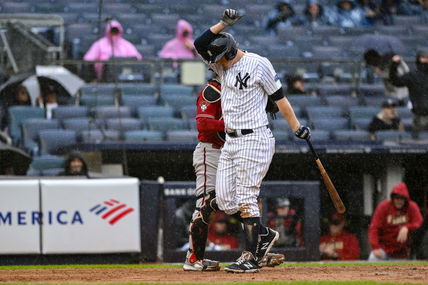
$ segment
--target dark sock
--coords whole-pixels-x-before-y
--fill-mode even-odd
[[[268,233],[268,228],[265,226],[260,224],[260,228],[259,233],[260,234],[264,235]]]
[[[245,250],[251,252],[255,258],[256,256],[256,252],[258,241],[258,237],[260,229],[260,218],[258,217],[254,217],[250,218],[243,218],[244,229],[245,235],[246,245]]]
[[[243,219],[240,214],[242,213],[239,211],[235,213],[230,216],[236,219],[240,222],[243,223]]]

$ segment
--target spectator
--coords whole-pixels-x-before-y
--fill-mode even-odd
[[[414,201],[410,200],[409,193],[406,184],[401,183],[394,186],[390,195],[391,199],[382,201],[377,207],[373,215],[369,229],[369,240],[372,250],[369,257],[370,261],[393,259],[399,259],[408,258],[410,245],[410,234],[417,230],[421,225],[423,220],[418,206]]]
[[[306,94],[306,90],[305,90],[303,77],[300,75],[296,74],[294,75],[288,76],[286,77],[287,89],[287,94],[290,95]]]
[[[107,23],[105,30],[105,37],[98,40],[93,44],[84,56],[84,60],[88,61],[103,60],[107,60],[113,57],[134,57],[138,59],[142,58],[141,54],[137,50],[135,46],[131,43],[123,38],[123,29],[120,23],[116,20],[112,20]],[[103,76],[103,63],[95,63],[95,72],[98,80],[101,80]]]
[[[193,32],[192,26],[185,20],[182,19],[177,22],[176,37],[168,41],[163,47],[159,53],[159,57],[164,58],[170,58],[174,59],[181,58],[196,58],[196,52],[195,48],[193,44],[193,40],[192,36]]]
[[[74,151],[69,154],[65,164],[65,168],[64,171],[59,174],[59,176],[85,176],[89,179],[89,176],[87,164],[82,155],[78,152]]]
[[[210,224],[210,229],[208,234],[208,238],[209,242],[215,244],[218,250],[223,250],[234,249],[239,248],[239,244],[237,238],[229,233],[228,228],[228,217],[225,213],[219,212],[215,212],[213,220]]]
[[[398,68],[402,61],[401,57],[397,55],[392,58],[393,62],[390,69],[390,79],[392,84],[396,86],[406,86],[409,90],[409,95],[412,106],[412,111],[414,115],[413,120],[413,128],[416,135],[419,131],[428,130],[428,50],[422,50],[417,53],[416,60],[416,70],[400,76],[397,71]]]
[[[358,8],[353,0],[338,0],[336,5],[332,7],[328,10],[327,17],[329,18],[329,22],[333,25],[343,28],[348,28],[359,27],[363,25],[364,15],[361,9]]]
[[[264,20],[264,26],[266,30],[269,34],[274,35],[277,33],[277,28],[283,26],[292,26],[295,19],[295,12],[291,4],[291,0],[282,0],[278,1],[274,10],[270,11]]]
[[[337,260],[355,260],[359,259],[360,254],[360,250],[358,241],[356,236],[344,230],[345,226],[345,216],[341,214],[337,213],[333,213],[329,219],[329,233],[325,235],[320,238],[320,253],[322,259]]]
[[[0,107],[1,121],[0,119],[1,125],[1,130],[4,130],[7,126],[8,124],[7,117],[9,107],[14,106],[30,106],[32,105],[30,96],[28,91],[26,87],[22,85],[18,85],[14,88],[12,96],[7,98],[2,98],[4,99]]]
[[[376,138],[375,132],[382,130],[397,130],[404,131],[404,126],[396,112],[396,103],[391,99],[389,99],[381,104],[381,111],[375,116],[373,118],[371,122],[368,127],[368,129],[371,134],[371,137],[374,141]]]
[[[371,0],[359,0],[359,8],[363,11],[364,17],[362,25],[365,26],[373,26],[380,16],[380,11],[378,6]]]
[[[299,22],[303,25],[307,27],[316,27],[323,26],[328,24],[328,21],[324,13],[324,9],[322,5],[320,4],[318,0],[308,0],[304,11],[304,15],[300,17],[300,21]]]
[[[374,73],[378,75],[383,81],[385,87],[385,91],[386,95],[393,97],[399,101],[399,105],[404,105],[404,99],[409,96],[409,92],[407,87],[398,87],[393,85],[390,78],[390,70],[392,63],[392,57],[394,54],[389,52],[382,55],[376,50],[372,49],[368,49],[364,54],[364,59],[367,65],[373,68]],[[409,72],[409,68],[405,62],[402,60],[397,68],[399,75],[402,75]],[[388,38],[377,37],[376,39],[377,41],[388,40]]]
[[[267,226],[279,232],[279,240],[275,244],[276,247],[303,247],[303,240],[301,223],[297,214],[295,210],[290,208],[290,202],[288,198],[278,199],[275,212],[268,215]]]
[[[52,110],[57,107],[58,107],[59,103],[58,102],[58,93],[55,87],[51,86],[48,86],[45,91],[43,95],[36,98],[36,104],[40,107],[45,109],[46,116],[47,120],[52,118]]]

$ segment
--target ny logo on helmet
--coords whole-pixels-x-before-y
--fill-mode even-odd
[[[244,77],[242,77],[240,71],[236,77],[236,81],[234,86],[237,87],[239,82],[239,89],[242,90],[244,86],[246,89],[247,85],[247,82],[250,77],[250,76],[247,72]]]

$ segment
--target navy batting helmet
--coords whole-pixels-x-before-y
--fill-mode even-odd
[[[209,63],[215,63],[219,61],[224,55],[227,60],[233,60],[237,53],[237,45],[238,45],[236,41],[230,33],[221,32],[209,45],[207,51],[208,56],[209,54]]]

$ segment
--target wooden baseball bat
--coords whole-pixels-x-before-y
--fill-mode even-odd
[[[340,197],[334,185],[324,167],[314,148],[310,139],[309,137],[308,139],[306,139],[308,145],[315,159],[316,164],[319,169],[324,183],[328,191],[330,197],[332,201],[337,212],[341,214],[345,213],[346,209],[343,202]]]

